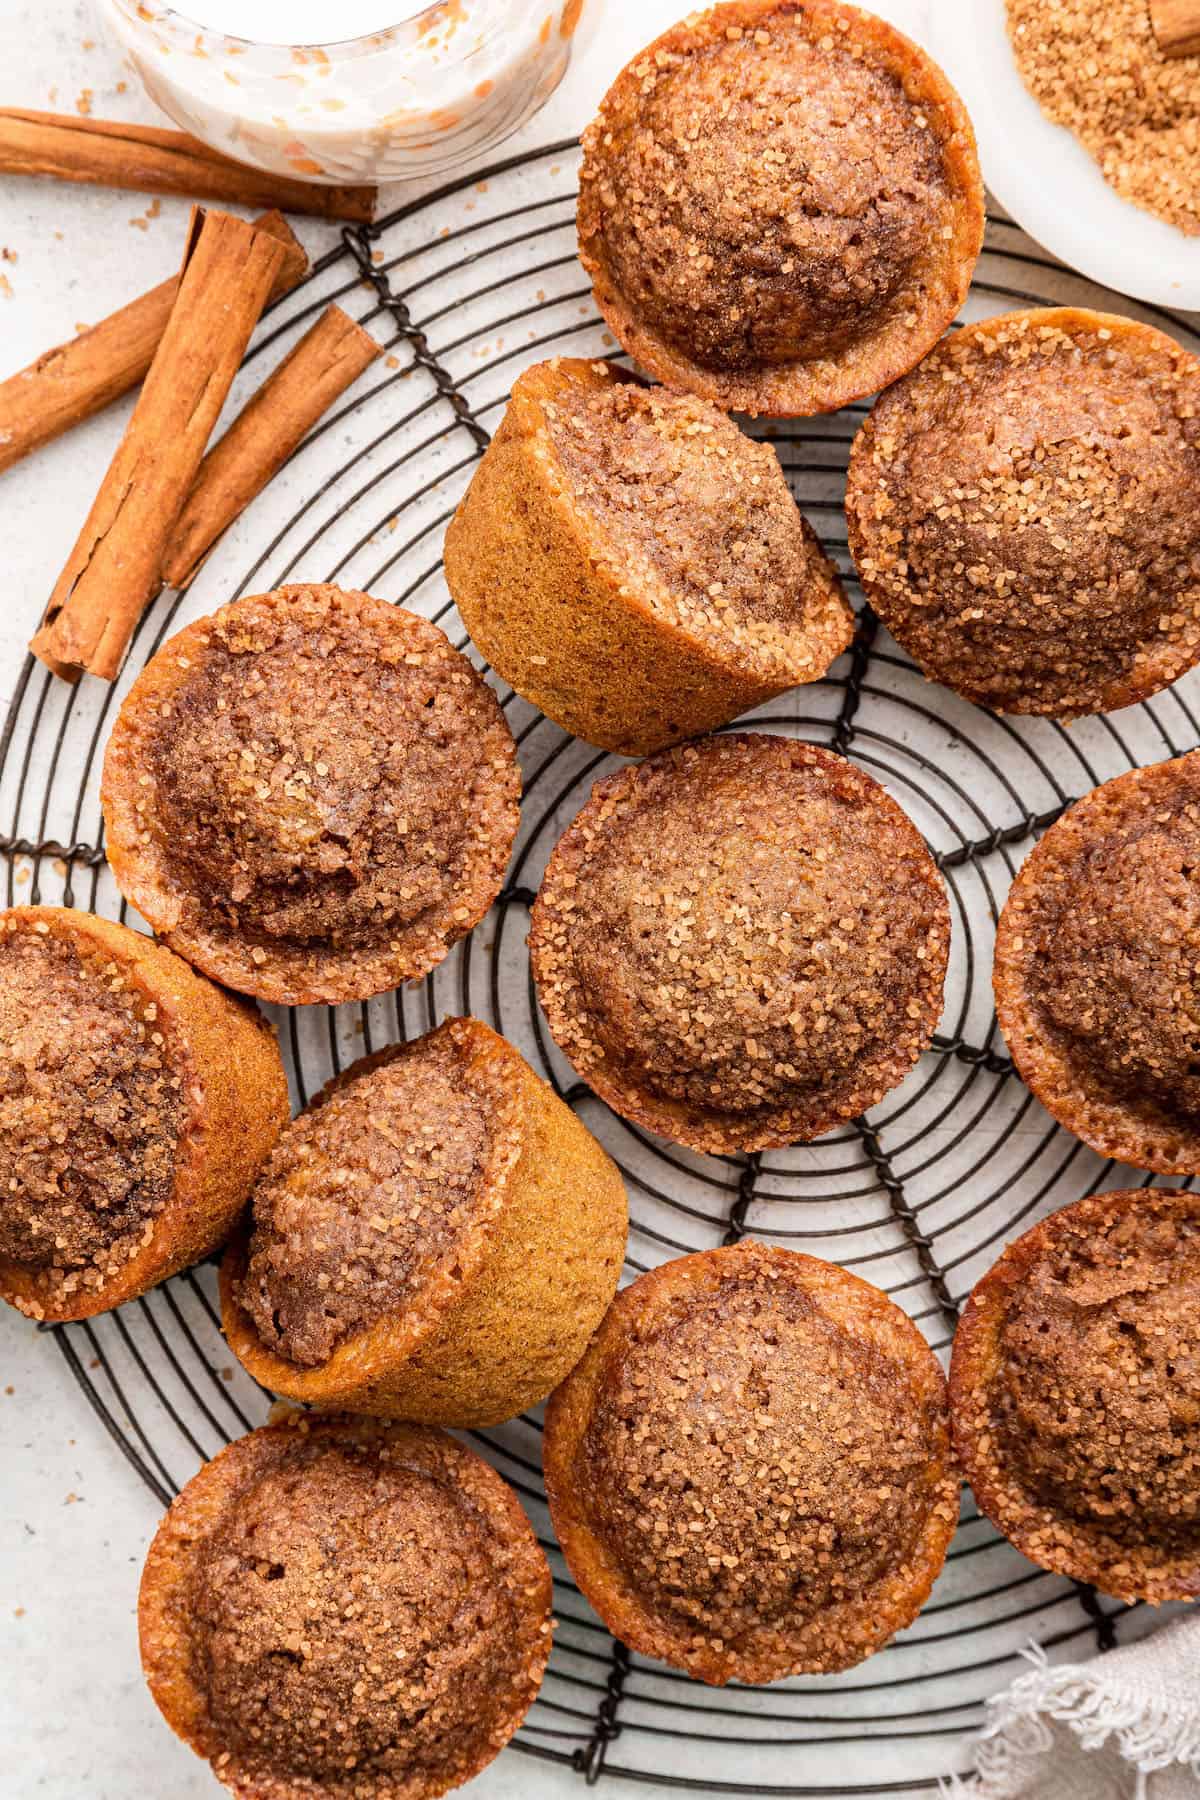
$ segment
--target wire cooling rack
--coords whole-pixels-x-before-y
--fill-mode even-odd
[[[753,1235],[833,1259],[886,1288],[944,1353],[962,1300],[1008,1239],[1043,1213],[1105,1185],[1150,1185],[1149,1177],[1106,1164],[1055,1126],[1014,1075],[996,1028],[990,989],[993,926],[1012,874],[1040,829],[1098,781],[1200,744],[1200,683],[1190,677],[1148,704],[1074,727],[991,716],[926,683],[863,607],[854,646],[825,679],[758,711],[752,723],[833,746],[881,779],[923,830],[951,890],[954,938],[942,1031],[909,1080],[876,1110],[815,1144],[752,1157],[699,1157],[619,1121],[579,1082],[547,1036],[531,987],[524,945],[529,906],[553,843],[613,759],[570,739],[500,684],[524,772],[523,824],[506,886],[491,914],[424,983],[361,1005],[276,1012],[297,1106],[352,1058],[464,1012],[484,1018],[517,1045],[603,1141],[624,1171],[633,1212],[626,1276],[678,1254]],[[387,345],[387,354],[230,533],[186,597],[163,595],[142,622],[121,683],[66,689],[30,660],[22,671],[0,743],[0,816],[9,902],[43,900],[126,916],[105,865],[97,790],[100,759],[114,712],[133,675],[173,629],[228,599],[303,578],[360,587],[428,615],[474,655],[443,585],[441,536],[523,364],[554,353],[615,356],[575,257],[573,215],[578,147],[566,142],[452,185],[370,228],[351,228],[263,325],[230,403],[236,406],[328,301],[341,298]],[[514,1748],[577,1771],[582,1785],[617,1779],[709,1793],[804,1796],[927,1792],[962,1761],[985,1698],[1012,1677],[1031,1638],[1059,1656],[1088,1654],[1141,1631],[1145,1614],[1036,1569],[995,1534],[967,1498],[945,1573],[920,1619],[879,1655],[844,1676],[715,1691],[624,1651],[588,1611],[553,1543],[540,1474],[540,1414],[472,1437],[521,1494],[552,1560],[559,1627],[546,1684]],[[213,1266],[190,1271],[113,1314],[54,1331],[60,1351],[111,1437],[164,1506],[207,1456],[266,1417],[270,1399],[235,1364],[219,1332]],[[996,215],[965,316],[1069,300],[1148,317],[1196,348],[1195,324],[1111,297],[1065,272]],[[758,430],[774,442],[797,498],[852,585],[841,499],[848,448],[866,407]]]

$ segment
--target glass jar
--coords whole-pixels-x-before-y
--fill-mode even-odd
[[[226,155],[270,172],[327,183],[379,183],[436,174],[479,155],[516,130],[551,94],[565,71],[584,0],[441,0],[360,36],[324,43],[257,42],[224,29],[232,17],[261,30],[279,14],[253,0],[192,0],[196,12],[218,22],[206,24],[156,0],[100,0],[152,99],[183,128]],[[304,33],[352,21],[355,13],[335,0],[312,0],[284,8],[288,32]]]

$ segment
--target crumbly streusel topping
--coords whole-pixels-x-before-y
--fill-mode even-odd
[[[54,933],[44,921],[28,923],[9,916],[0,927],[0,1257],[40,1274],[54,1300],[99,1287],[144,1247],[175,1183],[177,1149],[191,1099],[169,1026],[115,958]]]
[[[602,381],[563,387],[559,396],[541,401],[553,450],[568,480],[572,499],[611,540],[613,567],[644,600],[683,628],[711,640],[726,655],[733,649],[752,666],[800,683],[820,674],[852,635],[852,617],[835,571],[793,499],[771,446],[751,440],[709,402],[612,377],[601,364]]]
[[[633,66],[641,82],[638,118],[629,124],[607,103],[585,135],[584,201],[615,279],[633,309],[655,333],[703,367],[720,371],[835,357],[869,330],[912,305],[931,246],[954,237],[955,199],[933,123],[891,70],[854,36],[844,15],[817,37],[804,10],[782,6],[753,30],[736,25],[697,42],[686,54],[666,50]]]
[[[451,1031],[444,1031],[345,1071],[283,1133],[256,1187],[253,1202],[254,1226],[244,1275],[235,1288],[235,1300],[250,1313],[263,1346],[305,1369],[322,1364],[345,1339],[388,1315],[399,1317],[436,1271],[453,1267],[469,1232],[478,1226],[480,1191],[494,1149],[510,1121],[511,1104],[469,1066]]]
[[[847,501],[853,553],[867,591],[888,625],[929,676],[996,710],[1073,716],[1119,706],[1176,678],[1200,653],[1200,365],[1164,336],[1099,316],[1050,311],[984,321],[945,339],[920,366],[883,396],[855,445]]]

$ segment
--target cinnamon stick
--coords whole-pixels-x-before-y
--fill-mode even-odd
[[[8,108],[0,110],[0,172],[45,176],[67,181],[194,197],[257,208],[271,208],[363,223],[374,219],[377,191],[368,187],[326,186],[261,171],[216,153],[198,139],[179,131],[69,115]]]
[[[0,472],[91,416],[143,381],[170,317],[181,279],[178,273],[74,339],[44,353],[32,365],[0,383]],[[285,258],[270,297],[275,299],[298,284],[308,270],[307,254],[279,212],[265,213],[254,223],[285,245]]]
[[[116,676],[136,622],[159,586],[164,551],[204,455],[206,444],[253,330],[285,258],[284,246],[275,238],[230,215],[197,209],[176,301],[131,418],[77,542],[58,581],[31,649],[56,672],[71,678],[86,670],[110,680]]]
[[[1200,53],[1200,0],[1150,0],[1150,14],[1152,27],[1160,50],[1165,57],[1174,58]]]
[[[273,372],[205,458],[170,540],[161,573],[166,586],[186,588],[215,541],[272,479],[318,419],[382,351],[375,339],[337,306],[331,305]]]

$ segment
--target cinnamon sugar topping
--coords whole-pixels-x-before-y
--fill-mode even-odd
[[[30,924],[9,915],[0,925],[0,1259],[41,1274],[45,1301],[57,1303],[82,1290],[97,1289],[143,1248],[174,1186],[177,1149],[191,1103],[185,1080],[187,1065],[169,1024],[116,960],[52,930],[43,920]],[[41,1304],[13,1296],[15,1304],[38,1316]]]
[[[941,343],[914,372],[882,396],[854,446],[847,497],[851,548],[871,602],[928,676],[993,709],[1070,718],[1126,705],[1174,680],[1200,657],[1200,364],[1161,333],[1128,320],[1083,311],[1057,309],[1015,314],[971,325]]]
[[[535,911],[531,944],[540,997],[555,1036],[585,1078],[620,1111],[695,1147],[724,1149],[812,1138],[871,1105],[902,1078],[927,1043],[939,1013],[950,931],[944,891],[924,845],[899,808],[855,766],[812,746],[764,735],[702,739],[602,781],[554,854]]]
[[[245,1273],[234,1289],[236,1300],[251,1314],[262,1345],[302,1368],[319,1366],[344,1340],[386,1315],[401,1316],[438,1270],[454,1271],[469,1234],[480,1227],[479,1197],[486,1173],[504,1151],[506,1126],[513,1128],[511,1100],[471,1067],[468,1044],[460,1045],[451,1029],[366,1060],[333,1081],[283,1135],[254,1194],[254,1226]]]

